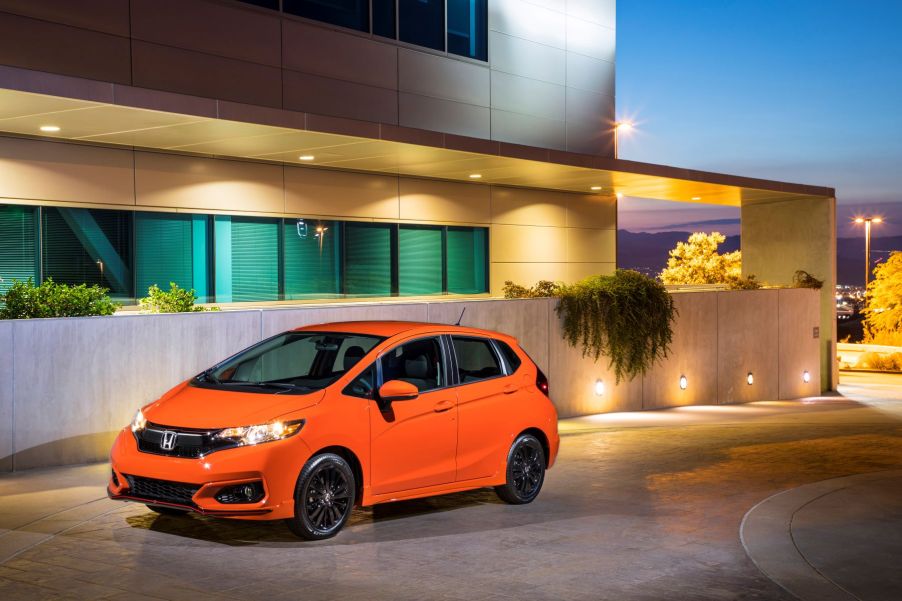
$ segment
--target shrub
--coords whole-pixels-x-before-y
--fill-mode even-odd
[[[546,280],[540,280],[531,288],[520,285],[509,280],[504,283],[503,289],[504,298],[510,299],[515,298],[537,298],[558,296],[561,288],[560,284]]]
[[[902,352],[897,352],[890,354],[884,354],[873,352],[864,352],[859,358],[855,366],[858,369],[867,369],[885,371],[902,371]]]
[[[806,271],[802,270],[797,270],[793,277],[793,286],[799,288],[804,288],[821,289],[825,281],[818,279]]]
[[[672,337],[672,323],[676,312],[672,298],[662,284],[635,271],[620,269],[610,276],[592,276],[572,285],[560,285],[561,300],[555,310],[563,322],[564,337],[572,347],[581,346],[583,356],[592,356],[596,362],[603,353],[610,358],[609,366],[614,368],[617,382],[643,374],[659,359],[667,356]]]
[[[760,289],[762,285],[757,280],[755,275],[752,274],[745,278],[739,276],[735,276],[727,278],[727,283],[731,290],[753,290]]]
[[[168,313],[199,312],[207,310],[218,311],[219,307],[204,308],[195,304],[197,297],[194,289],[189,290],[180,288],[176,283],[170,281],[170,289],[166,292],[153,283],[148,290],[148,296],[139,300],[139,309],[155,313]]]
[[[4,296],[0,296],[5,305],[0,311],[0,319],[16,319],[110,315],[114,313],[118,307],[107,295],[108,289],[95,285],[88,286],[83,284],[73,286],[55,283],[51,278],[36,286],[31,278],[25,282],[15,280]]]

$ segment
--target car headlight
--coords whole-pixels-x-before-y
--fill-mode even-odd
[[[141,409],[138,409],[133,418],[131,425],[131,430],[136,433],[140,431],[145,429],[147,422],[146,418],[145,418]]]
[[[239,445],[251,445],[285,439],[297,433],[303,426],[306,420],[300,419],[287,422],[277,421],[259,425],[226,428],[214,435],[214,439],[231,441]]]

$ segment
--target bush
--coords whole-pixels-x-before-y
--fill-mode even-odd
[[[560,284],[546,280],[540,280],[534,286],[530,288],[520,285],[509,280],[504,283],[503,289],[504,298],[510,299],[515,298],[537,298],[558,296],[561,288]]]
[[[731,290],[755,290],[760,289],[762,285],[757,280],[755,275],[752,274],[745,278],[740,276],[730,277],[726,280]]]
[[[55,283],[51,277],[36,287],[30,277],[26,282],[15,280],[4,296],[0,296],[5,305],[0,311],[0,319],[18,319],[107,315],[113,314],[119,306],[107,296],[108,289],[95,285],[88,286],[83,284],[73,286]]]
[[[148,290],[148,296],[139,300],[139,309],[155,313],[174,313],[210,311],[218,311],[219,307],[204,308],[195,304],[197,297],[194,289],[187,290],[180,288],[175,282],[170,282],[170,289],[166,292],[153,283]]]
[[[884,354],[873,352],[864,352],[859,358],[855,366],[858,369],[865,369],[885,371],[902,371],[902,352],[897,352],[890,354]]]
[[[793,277],[793,283],[794,287],[801,288],[821,289],[825,281],[816,278],[805,270],[797,270]]]
[[[555,311],[563,320],[564,337],[572,347],[582,346],[583,356],[591,356],[597,361],[602,354],[607,355],[615,372],[617,382],[643,374],[658,360],[667,356],[672,337],[672,322],[676,313],[672,298],[662,284],[635,271],[620,269],[611,276],[592,276],[572,285],[563,285],[559,288],[561,299]]]

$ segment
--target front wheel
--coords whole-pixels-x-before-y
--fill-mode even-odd
[[[535,436],[528,434],[523,434],[515,440],[508,454],[506,483],[495,488],[497,495],[504,501],[511,504],[524,504],[532,502],[538,495],[544,481],[546,462],[544,450],[540,442]]]
[[[295,492],[295,516],[286,520],[289,529],[299,537],[309,540],[321,540],[333,537],[340,531],[350,516],[354,502],[356,486],[353,472],[349,464],[340,455],[325,453],[314,457],[307,462],[298,479]]]

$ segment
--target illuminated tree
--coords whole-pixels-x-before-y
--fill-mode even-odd
[[[691,234],[687,242],[678,242],[676,248],[670,251],[667,266],[659,275],[659,279],[667,285],[706,284],[727,284],[747,288],[759,287],[753,279],[743,280],[741,273],[741,250],[722,254],[717,253],[718,246],[725,241],[725,236],[716,231],[709,234],[696,232]],[[751,280],[754,286],[748,285]]]
[[[866,307],[862,310],[865,315],[865,341],[878,344],[902,346],[902,252],[897,251],[892,253],[887,261],[877,266],[874,271],[874,279],[868,284]]]

